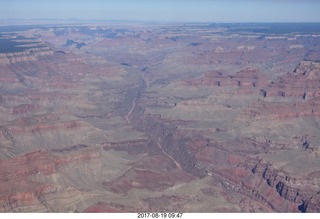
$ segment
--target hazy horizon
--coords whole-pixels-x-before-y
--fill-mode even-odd
[[[0,1],[0,19],[65,19],[94,20],[110,20],[133,21],[146,21],[191,22],[215,22],[219,23],[236,22],[240,23],[243,22],[320,22],[320,0],[308,0],[304,1],[292,0],[267,1],[259,0],[197,0],[189,0],[185,1],[181,0],[148,0],[137,0],[133,1],[127,0],[120,0],[116,1],[112,0],[93,0],[89,1],[81,0],[76,1],[74,0],[32,0],[28,1],[18,0],[13,0],[9,1]]]

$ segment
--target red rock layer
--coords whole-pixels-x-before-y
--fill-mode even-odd
[[[42,197],[46,192],[50,192],[56,185],[49,183],[42,183],[31,180],[30,176],[39,174],[42,175],[50,175],[56,173],[60,165],[67,165],[71,163],[83,162],[87,160],[95,159],[99,159],[99,154],[94,151],[86,151],[82,153],[81,151],[69,154],[60,154],[58,151],[54,156],[45,151],[38,151],[26,154],[21,156],[6,160],[0,160],[0,212],[9,212],[14,210],[19,207],[38,205],[43,205]]]

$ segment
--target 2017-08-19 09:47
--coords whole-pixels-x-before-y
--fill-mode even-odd
[[[184,213],[138,213],[137,216],[137,218],[182,218],[183,214]]]

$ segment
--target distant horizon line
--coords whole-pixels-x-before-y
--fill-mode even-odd
[[[149,20],[151,21],[145,20],[135,20],[123,19],[125,20],[117,19],[108,19],[100,18],[102,19],[96,18],[91,19],[71,18],[0,18],[0,22],[7,21],[5,22],[12,21],[45,21],[55,21],[76,22],[115,22],[136,23],[134,22],[143,23],[166,23],[197,24],[251,24],[270,24],[274,23],[281,24],[288,24],[286,23],[295,24],[310,24],[314,23],[315,24],[320,23],[320,21],[300,21],[302,22],[296,21],[185,21],[163,20]]]

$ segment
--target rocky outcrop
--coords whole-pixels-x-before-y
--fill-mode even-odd
[[[263,179],[266,184],[275,192],[276,191],[280,197],[286,200],[291,203],[292,209],[289,209],[289,211],[312,212],[319,212],[319,208],[320,204],[319,199],[319,193],[312,194],[312,190],[308,191],[310,188],[304,186],[299,183],[299,179],[295,179],[288,176],[289,174],[278,170],[273,167],[272,164],[263,162],[260,160],[251,159],[249,162],[249,160],[245,163],[241,164],[241,166],[244,166],[247,171],[251,171],[256,176]],[[278,209],[278,211],[283,212],[283,209]],[[273,206],[273,208],[277,209],[277,206]]]
[[[255,91],[267,84],[267,80],[265,76],[255,68],[247,68],[238,72],[234,75],[230,75],[226,73],[217,71],[204,73],[201,79],[183,81],[182,84],[186,86],[213,86],[230,89],[237,88],[236,92],[239,94],[252,94],[257,92]]]
[[[278,82],[272,82],[268,83],[267,77],[260,72],[253,68],[243,69],[235,75],[230,75],[220,72],[215,72],[205,73],[201,79],[191,80],[181,82],[187,86],[214,86],[223,88],[227,91],[235,87],[237,88],[237,94],[256,94],[259,89],[261,97],[278,97],[289,98],[291,97],[301,99],[315,98],[320,96],[319,83],[317,79],[320,77],[320,70],[318,62],[304,61],[294,70],[293,74],[290,74],[285,77],[280,78]]]
[[[12,112],[14,113],[12,114],[21,114],[29,112],[34,110],[38,108],[39,108],[39,106],[34,104],[24,104],[22,105],[21,105],[14,107]]]
[[[13,136],[18,136],[31,134],[35,132],[48,132],[58,130],[65,130],[72,129],[72,130],[81,128],[86,127],[86,124],[81,122],[75,121],[68,121],[66,122],[62,122],[55,124],[46,124],[36,125],[29,127],[24,127],[26,128],[20,127],[9,127],[8,130]]]
[[[3,53],[0,54],[0,65],[6,65],[13,64],[21,62],[36,61],[38,60],[38,57],[46,56],[50,56],[54,54],[52,50],[50,48],[46,47],[38,47],[40,48],[35,48],[27,50],[22,52],[6,53],[5,54]]]
[[[157,148],[151,147],[149,146],[153,143],[146,140],[136,140],[134,141],[114,142],[112,142],[104,143],[103,149],[106,150],[125,151],[132,155],[135,155],[143,153],[147,153],[151,154],[155,153],[156,150],[157,152]]]
[[[11,160],[4,160],[0,161],[0,173],[1,171],[0,178],[0,212],[5,212],[12,211],[16,208],[20,206],[24,206],[41,204],[38,199],[39,197],[44,191],[48,185],[41,184],[30,180],[27,178],[31,175],[40,173],[46,175],[52,174],[56,171],[56,166],[54,161],[51,156],[46,153],[42,152],[35,152],[19,157],[15,158]]]
[[[272,211],[281,212],[298,212],[298,207],[280,196],[275,189],[269,187],[265,181],[260,179],[257,177],[250,175],[250,173],[243,170],[239,171],[239,170],[234,169],[232,170],[222,170],[216,173],[212,173],[213,183],[215,185],[217,185],[223,188],[228,192],[233,193],[239,193],[267,206],[274,210]],[[245,173],[244,175],[242,174],[239,175],[239,173]]]
[[[88,150],[84,152],[80,150],[87,148],[82,146],[74,146],[70,148],[58,151],[51,151],[55,154],[51,154],[47,151],[38,151],[26,154],[21,156],[6,160],[0,160],[0,212],[14,212],[27,207],[37,209],[43,211],[48,211],[44,195],[53,191],[56,191],[58,187],[54,182],[40,182],[33,179],[40,177],[44,178],[56,174],[59,168],[75,163],[85,162],[89,160],[99,159],[99,155],[96,151]],[[70,152],[68,154],[62,153],[66,151],[66,150]]]

